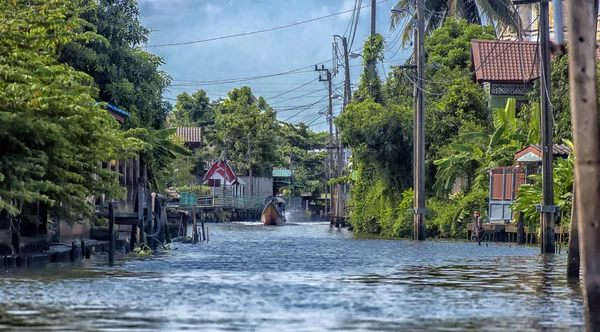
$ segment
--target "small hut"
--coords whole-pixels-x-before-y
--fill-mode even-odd
[[[542,145],[533,144],[519,151],[514,155],[515,165],[506,167],[497,167],[489,170],[490,179],[489,202],[488,214],[490,222],[508,222],[514,219],[510,207],[515,199],[520,186],[528,182],[527,177],[533,174],[541,173],[542,151]],[[561,158],[567,158],[571,151],[569,147],[563,144],[553,144],[553,155],[554,159]]]

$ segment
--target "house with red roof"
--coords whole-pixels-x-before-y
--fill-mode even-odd
[[[210,166],[203,178],[202,183],[210,187],[213,195],[229,193],[235,195],[241,195],[243,192],[243,187],[245,184],[242,180],[238,178],[235,172],[227,161],[223,159],[219,159]]]
[[[517,102],[517,109],[528,102],[527,95],[533,88],[533,83],[540,75],[539,47],[536,42],[513,40],[471,40],[471,60],[473,67],[475,80],[484,87],[489,96],[488,102],[489,108],[504,108],[508,98],[514,98]]]

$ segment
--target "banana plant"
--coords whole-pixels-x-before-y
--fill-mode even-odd
[[[156,192],[164,188],[164,172],[178,156],[176,155],[191,156],[192,154],[189,150],[182,146],[175,143],[171,138],[172,136],[176,134],[176,128],[166,128],[168,129],[152,130],[146,134],[145,140],[150,146],[149,150],[142,154],[142,160],[148,167],[148,179]]]
[[[516,108],[516,102],[515,98],[509,98],[505,109],[496,109],[494,113],[494,124],[495,130],[492,134],[477,132],[463,134],[460,138],[461,143],[457,143],[450,145],[455,153],[451,156],[434,161],[434,165],[438,167],[436,175],[436,182],[434,186],[438,191],[449,191],[459,177],[465,177],[476,185],[483,183],[487,177],[487,171],[491,168],[512,165],[514,153],[522,149],[528,143],[528,136],[521,133],[517,127]]]
[[[572,153],[567,159],[559,158],[554,163],[553,171],[554,185],[554,201],[559,210],[559,216],[570,216],[570,212],[572,207],[572,198],[574,174],[574,157]],[[528,176],[532,183],[526,184],[520,186],[516,198],[511,207],[512,212],[522,212],[525,222],[528,226],[539,227],[539,213],[536,208],[542,201],[542,173]],[[573,151],[573,145],[571,141],[563,140],[566,145]]]

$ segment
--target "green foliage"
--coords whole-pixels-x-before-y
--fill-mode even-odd
[[[160,57],[143,50],[139,47],[147,42],[150,31],[142,25],[139,19],[140,15],[137,0],[72,0],[71,3],[77,4],[77,15],[88,22],[82,27],[84,31],[95,32],[103,38],[78,39],[68,43],[64,43],[60,50],[60,61],[90,75],[99,89],[99,99],[116,106],[130,113],[131,117],[128,121],[127,126],[159,129],[165,126],[168,109],[162,101],[162,91],[170,82],[171,78],[164,72],[158,69],[165,61]]]
[[[198,196],[203,196],[208,195],[211,191],[211,187],[202,185],[189,185],[187,186],[177,187],[174,189],[178,192],[186,192],[197,195]]]
[[[384,47],[385,45],[383,36],[376,34],[373,38],[369,37],[364,44],[363,51],[363,72],[359,83],[358,88],[355,92],[354,99],[361,101],[372,97],[376,103],[383,103],[382,83],[375,65],[375,72],[373,78],[371,78],[371,72],[368,65],[371,61],[375,62],[384,60]]]
[[[437,168],[435,188],[440,192],[449,192],[458,178],[466,179],[468,184],[474,183],[481,188],[487,185],[487,171],[494,167],[513,165],[513,154],[522,149],[526,144],[527,136],[520,133],[516,123],[515,99],[509,99],[506,109],[497,109],[494,113],[494,122],[495,130],[491,135],[484,132],[474,132],[461,135],[451,146],[454,151],[450,156],[433,161]],[[471,189],[467,186],[466,190]]]
[[[384,106],[370,99],[360,102],[353,101],[335,122],[341,133],[341,140],[352,147],[356,162],[367,167],[372,167],[378,170],[378,174],[391,188],[402,190],[408,187],[411,182],[412,129],[411,125],[412,111],[406,107],[396,105]]]
[[[204,90],[199,90],[191,95],[186,92],[181,93],[177,97],[177,101],[175,105],[175,109],[173,112],[174,118],[169,125],[176,127],[205,126],[212,124],[215,116],[214,111],[209,99]]]
[[[187,161],[180,159],[193,155],[188,149],[183,146],[183,141],[174,137],[176,133],[176,128],[168,128],[166,129],[143,131],[140,139],[148,144],[150,148],[141,154],[142,160],[148,166],[148,179],[155,192],[161,191],[169,184],[169,180],[175,166],[176,167],[185,165]],[[184,174],[189,175],[189,170]],[[176,165],[172,164],[176,161]]]
[[[77,11],[87,9],[74,1],[53,2],[32,0],[28,1],[4,1],[0,9],[0,96],[0,144],[3,152],[0,156],[0,209],[5,209],[12,215],[19,214],[24,204],[38,202],[48,203],[50,215],[73,221],[81,221],[93,218],[93,210],[86,198],[102,193],[112,197],[120,197],[124,194],[114,173],[101,168],[101,163],[116,159],[124,159],[131,156],[130,151],[144,147],[139,140],[128,138],[120,131],[114,118],[104,110],[102,105],[95,102],[97,94],[90,76],[58,62],[58,51],[69,43],[100,39],[93,33],[86,30],[88,24],[76,15]]]
[[[227,158],[234,169],[239,172],[252,167],[255,176],[270,175],[272,166],[279,164],[277,151],[279,128],[275,112],[262,97],[256,98],[249,87],[235,89],[228,93],[228,97],[215,110],[215,117],[214,132],[207,136],[207,142],[215,147],[215,153],[224,157],[227,152]],[[252,147],[252,164],[249,163],[249,152],[248,148],[249,142]]]
[[[426,58],[427,65],[438,65],[446,67],[450,69],[465,68],[470,68],[471,63],[470,56],[471,40],[476,39],[486,39],[491,40],[495,39],[495,32],[493,26],[489,25],[483,26],[468,23],[465,19],[456,20],[448,19],[431,35],[425,40]]]
[[[487,213],[488,193],[487,188],[478,188],[466,193],[460,193],[451,197],[446,200],[433,198],[427,201],[427,205],[429,210],[426,219],[428,219],[426,232],[429,237],[450,238],[466,238],[467,232],[467,224],[472,223],[473,218],[473,214],[476,210],[481,213],[481,217],[485,219]]]
[[[569,222],[572,205],[572,200],[574,173],[574,159],[572,153],[567,159],[557,159],[554,163],[553,171],[554,185],[554,200],[559,209],[558,219],[560,223],[567,223]],[[525,224],[534,228],[539,228],[539,219],[540,213],[536,210],[536,206],[542,204],[542,173],[529,176],[530,183],[521,185],[518,191],[517,198],[511,206],[512,212],[522,212]]]
[[[437,29],[448,22],[458,19],[465,19],[469,24],[476,25],[482,25],[483,22],[497,22],[504,26],[508,25],[513,31],[517,31],[521,21],[517,11],[511,0],[424,0],[421,4],[425,6],[425,27],[428,34],[432,34]],[[400,27],[400,22],[405,22],[403,28],[403,45],[405,45],[411,40],[412,36],[413,27],[411,23],[416,21],[417,3],[411,0],[399,0],[395,7],[406,9],[400,13],[393,12],[391,16],[391,27],[394,28]]]
[[[400,201],[400,195],[395,192],[390,190],[384,180],[377,177],[375,170],[360,164],[357,170],[357,179],[352,189],[352,196],[350,218],[352,224],[356,232],[363,233],[390,235],[394,227],[393,223],[396,218],[396,208]]]
[[[472,38],[493,39],[493,28],[468,24],[464,21],[447,20],[443,26],[426,39],[428,63],[439,67],[427,70],[425,86],[426,160],[440,160],[426,163],[426,186],[431,198],[426,202],[431,211],[426,215],[429,235],[445,237],[463,236],[474,209],[485,212],[487,203],[487,182],[482,180],[487,177],[487,166],[512,161],[512,156],[507,146],[521,138],[514,135],[514,110],[499,111],[497,116],[512,120],[495,133],[485,91],[481,86],[472,81],[470,73],[470,42]],[[357,232],[374,233],[390,236],[409,237],[413,231],[412,177],[413,91],[414,71],[405,71],[400,67],[393,67],[381,89],[381,97],[369,98],[355,98],[335,122],[341,133],[342,140],[352,148],[356,171],[348,206],[351,210],[351,222]],[[448,198],[448,192],[457,178],[467,179],[466,185],[462,194]],[[357,96],[365,96],[368,91],[368,70],[361,79]],[[438,172],[439,195],[435,197],[432,178]],[[487,150],[495,150],[499,146],[503,147],[492,156]],[[500,160],[491,160],[500,156]]]

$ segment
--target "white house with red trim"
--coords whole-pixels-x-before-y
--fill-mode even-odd
[[[233,195],[240,196],[243,194],[243,187],[245,184],[242,180],[238,178],[229,163],[223,159],[219,159],[210,166],[203,178],[203,184],[211,187],[213,195],[226,192]]]

